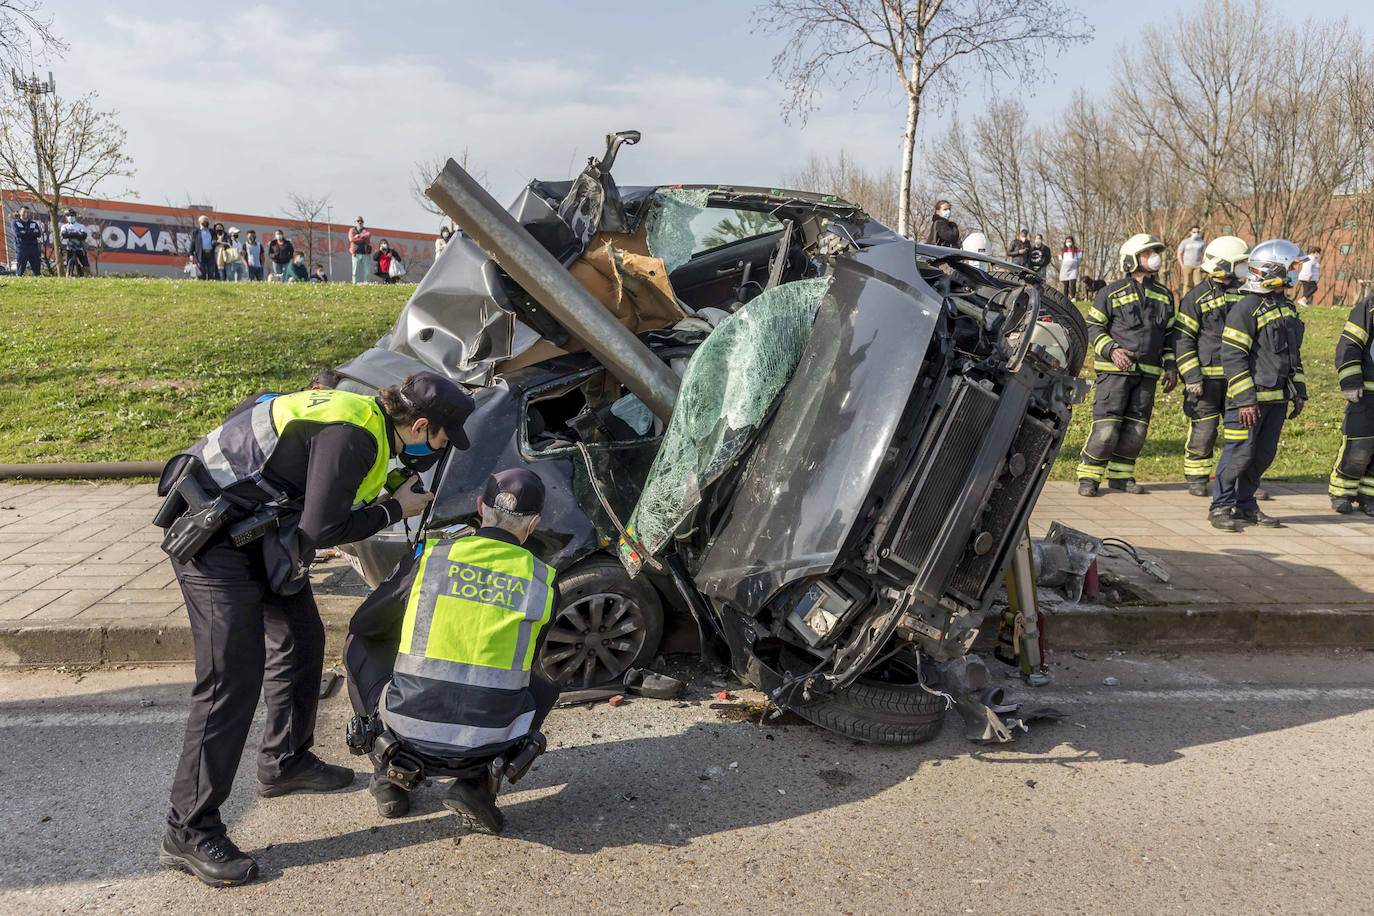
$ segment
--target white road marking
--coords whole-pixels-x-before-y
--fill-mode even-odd
[[[46,712],[38,711],[0,713],[0,728],[20,728],[111,727],[137,725],[159,725],[184,724],[189,710],[173,708],[149,709],[81,709]]]
[[[1012,696],[1027,708],[1058,703],[1098,703],[1117,704],[1140,703],[1279,703],[1349,701],[1374,702],[1374,687],[1192,687],[1145,689],[1125,689],[1102,686],[1073,692],[1054,691],[1018,690]]]

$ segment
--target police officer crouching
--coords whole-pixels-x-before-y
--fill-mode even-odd
[[[409,813],[411,792],[428,776],[456,776],[442,803],[499,834],[505,821],[494,800],[502,777],[515,781],[545,747],[540,728],[558,696],[557,686],[531,671],[554,605],[554,572],[522,545],[539,524],[545,494],[541,479],[529,469],[515,468],[491,475],[477,504],[482,526],[468,538],[426,540],[363,604],[351,622],[344,652],[350,696],[357,715],[349,727],[347,741],[355,753],[369,753],[377,769],[369,785],[381,815],[392,819]]]
[[[1170,291],[1155,278],[1162,264],[1163,243],[1153,235],[1135,234],[1120,247],[1121,269],[1128,275],[1100,289],[1086,316],[1096,373],[1091,430],[1082,450],[1077,471],[1079,496],[1095,497],[1105,476],[1110,488],[1136,494],[1146,492],[1135,480],[1135,465],[1145,441],[1160,377],[1166,394],[1178,384],[1170,335],[1174,326],[1174,301]]]
[[[1222,337],[1229,309],[1240,297],[1239,289],[1250,247],[1239,237],[1221,235],[1206,246],[1201,267],[1205,278],[1185,294],[1179,304],[1175,320],[1173,345],[1178,371],[1185,388],[1183,410],[1190,423],[1183,468],[1190,495],[1204,497],[1211,495],[1210,480],[1216,464],[1215,445],[1225,404],[1226,381],[1221,359]]]
[[[1249,254],[1242,298],[1230,308],[1222,335],[1222,362],[1227,376],[1227,399],[1223,425],[1224,448],[1217,469],[1208,522],[1219,530],[1237,532],[1236,520],[1252,522],[1263,527],[1280,527],[1280,522],[1259,510],[1255,495],[1261,476],[1274,460],[1285,419],[1300,415],[1307,397],[1300,351],[1305,328],[1284,291],[1296,281],[1294,265],[1308,257],[1296,244],[1279,238],[1259,243]]]
[[[360,540],[423,510],[433,496],[409,485],[379,502],[393,456],[417,471],[433,466],[447,446],[468,447],[462,425],[475,406],[472,397],[445,377],[423,371],[373,396],[319,389],[247,399],[202,440],[167,463],[158,492],[168,497],[155,522],[167,530],[162,547],[171,555],[190,619],[196,662],[196,683],[160,854],[162,865],[187,870],[209,885],[239,885],[257,876],[257,864],[229,839],[218,811],[229,794],[261,691],[267,710],[257,769],[259,796],[272,797],[300,791],[333,791],[352,784],[352,770],[327,764],[311,753],[326,637],[307,577],[315,549]]]

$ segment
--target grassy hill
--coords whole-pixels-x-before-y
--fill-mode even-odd
[[[263,390],[288,390],[301,387],[320,369],[333,367],[363,350],[389,329],[413,286],[391,285],[220,283],[147,279],[60,279],[0,279],[0,459],[0,463],[50,461],[161,460],[197,440],[245,396]]]
[[[243,398],[256,391],[300,388],[320,369],[333,367],[362,351],[389,329],[413,286],[290,285],[123,279],[0,279],[0,463],[42,461],[158,460],[193,442]],[[1303,353],[1312,398],[1305,413],[1287,426],[1271,477],[1324,481],[1339,447],[1344,400],[1338,393],[1333,365],[1334,346],[1347,311],[1318,306],[1304,310],[1307,332]],[[1159,397],[1138,473],[1141,480],[1179,480],[1187,428],[1180,389]],[[1069,480],[1088,429],[1090,413],[1087,403],[1076,410],[1074,425],[1053,474]]]

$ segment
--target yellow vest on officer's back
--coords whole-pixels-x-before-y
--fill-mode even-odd
[[[527,735],[531,727],[535,706],[528,686],[538,637],[551,618],[554,602],[554,571],[522,547],[477,535],[453,540],[431,539],[424,543],[407,603],[393,676],[384,693],[380,711],[383,722],[400,737],[429,753],[448,755],[495,752]]]

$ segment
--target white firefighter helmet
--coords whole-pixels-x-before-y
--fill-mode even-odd
[[[1250,253],[1249,247],[1240,237],[1225,235],[1213,239],[1205,248],[1201,269],[1213,279],[1223,283],[1233,279],[1244,280],[1244,264]]]
[[[966,251],[985,255],[988,253],[989,241],[987,235],[981,231],[976,230],[969,233],[964,239],[962,245],[962,249]]]
[[[1120,249],[1120,262],[1122,271],[1127,274],[1143,269],[1141,265],[1141,256],[1148,251],[1155,250],[1163,251],[1166,247],[1160,239],[1150,234],[1140,233],[1131,237],[1123,243]]]
[[[1247,263],[1245,290],[1255,292],[1266,292],[1293,285],[1296,281],[1295,263],[1307,260],[1308,256],[1297,244],[1285,239],[1271,239],[1259,243],[1250,252]]]

